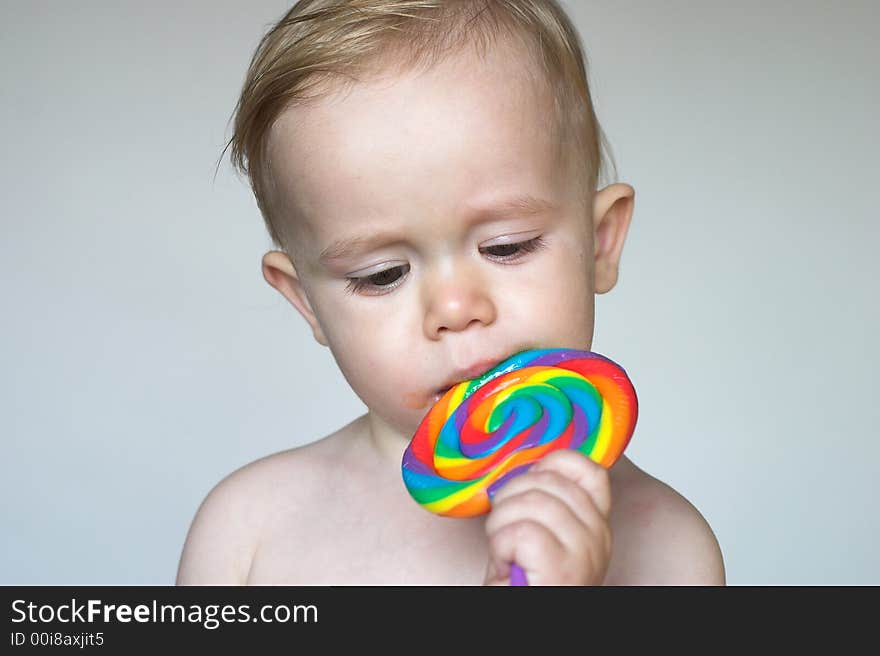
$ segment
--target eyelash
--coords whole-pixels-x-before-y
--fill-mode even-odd
[[[398,279],[388,285],[374,285],[368,281],[373,278],[393,272],[399,269],[409,269],[409,265],[399,265],[368,276],[348,278],[348,284],[345,291],[352,294],[363,291],[369,287],[381,290],[377,295],[385,293],[395,288],[394,284]],[[526,255],[546,247],[546,243],[541,236],[527,241],[516,243],[494,245],[481,250],[500,248],[518,247],[516,253],[505,256],[494,256],[501,259],[493,260],[501,263],[517,261]]]

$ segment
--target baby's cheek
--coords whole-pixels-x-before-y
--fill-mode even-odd
[[[532,305],[541,310],[557,313],[566,308],[569,312],[582,311],[588,305],[592,295],[588,292],[590,285],[589,272],[576,252],[563,251],[557,254],[548,261],[538,275],[532,276],[532,283],[529,295]]]
[[[391,412],[396,408],[416,410],[425,404],[424,375],[412,350],[408,353],[399,349],[407,344],[391,330],[388,334],[373,335],[365,331],[352,335],[345,345],[344,365],[340,364],[349,383],[366,405],[376,409],[384,408]]]
[[[562,346],[589,350],[593,329],[594,296],[589,290],[583,271],[577,272],[570,267],[553,267],[540,283],[520,292],[518,301],[514,301],[508,309],[511,314],[512,323],[520,330],[530,332],[530,338],[549,346]]]

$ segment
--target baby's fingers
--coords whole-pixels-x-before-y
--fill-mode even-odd
[[[486,521],[486,532],[490,536],[503,527],[528,522],[536,523],[550,532],[570,551],[581,550],[589,539],[588,533],[601,534],[607,522],[593,502],[586,491],[551,472],[530,473],[522,475],[522,480],[515,479],[505,485],[504,493],[496,495],[492,510]]]
[[[525,520],[512,524],[508,524],[489,534],[489,573],[486,580],[489,585],[507,585],[510,577],[510,565],[515,562],[526,574],[531,585],[545,584],[540,573],[546,571],[548,562],[560,562],[566,549],[556,536],[544,526],[535,521]]]
[[[611,497],[610,476],[606,469],[582,453],[569,449],[561,449],[548,454],[530,468],[528,472],[553,471],[567,478],[586,491],[601,514],[607,518],[610,513],[612,501]]]
[[[576,518],[585,524],[591,524],[595,522],[597,517],[602,520],[601,514],[587,490],[565,477],[554,471],[549,470],[537,471],[533,469],[507,482],[494,496],[492,507],[497,514],[496,521],[500,521],[503,514],[500,509],[508,506],[508,500],[528,492],[537,490],[555,498],[567,505]],[[531,499],[537,503],[539,499]]]

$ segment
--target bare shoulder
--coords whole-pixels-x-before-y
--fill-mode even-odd
[[[671,487],[640,469],[628,459],[622,457],[612,472],[612,490],[613,506],[611,519],[614,545],[612,558],[606,583],[612,585],[725,585],[725,574],[722,553],[714,532],[697,508]]]
[[[252,562],[268,522],[278,514],[279,506],[296,502],[310,486],[317,485],[324,474],[321,462],[331,460],[338,441],[335,434],[307,445],[290,449],[261,458],[230,473],[212,488],[200,505],[190,526],[183,548],[176,579],[177,585],[242,585],[246,583]]]

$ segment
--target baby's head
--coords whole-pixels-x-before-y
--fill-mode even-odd
[[[593,335],[594,295],[612,289],[633,206],[633,188],[617,183],[597,191],[603,136],[594,114],[579,37],[556,2],[541,0],[303,0],[275,25],[256,50],[236,112],[232,159],[249,178],[276,249],[263,256],[263,276],[302,313],[320,344],[329,346],[344,376],[377,421],[402,434],[410,434],[442,391],[523,349],[560,347],[590,350]]]

